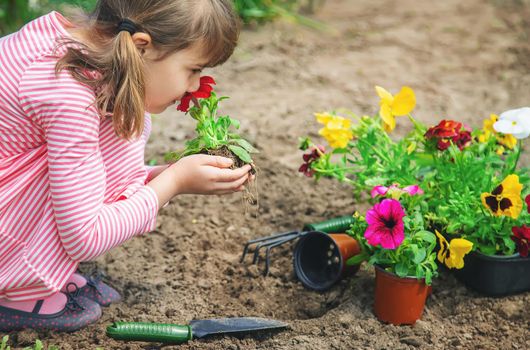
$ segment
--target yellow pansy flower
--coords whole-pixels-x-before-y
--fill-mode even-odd
[[[505,150],[504,145],[503,147],[502,145],[498,147],[496,151],[496,154],[501,156],[502,155],[504,154]]]
[[[332,148],[343,148],[347,146],[349,141],[353,138],[353,133],[351,129],[351,120],[338,116],[332,115],[328,113],[316,113],[315,116],[319,123],[324,124],[324,128],[319,130],[319,134],[325,138],[328,142]]]
[[[416,104],[416,100],[414,92],[410,87],[404,86],[398,94],[394,96],[380,86],[375,87],[377,93],[380,98],[380,110],[379,114],[383,121],[383,124],[385,131],[390,132],[395,128],[396,125],[395,116],[405,116],[411,113]]]
[[[501,184],[494,189],[491,193],[482,193],[481,198],[483,205],[495,216],[499,216],[503,215],[508,216],[514,219],[518,218],[523,207],[523,204],[521,196],[522,186],[519,182],[519,178],[516,174],[511,174],[504,179]]]
[[[460,269],[464,267],[464,256],[472,250],[473,243],[465,239],[459,238],[452,239],[449,243],[437,230],[434,231],[439,239],[440,245],[440,249],[437,255],[438,261],[444,264],[449,268],[453,268]]]
[[[483,128],[482,132],[478,137],[479,142],[485,143],[489,140],[491,136],[495,136],[496,139],[499,144],[508,148],[509,149],[513,149],[517,143],[517,139],[513,135],[507,134],[503,134],[496,132],[493,126],[500,118],[495,114],[491,114],[489,119],[483,120]],[[501,155],[504,151],[504,148],[500,147],[497,153]]]
[[[517,142],[517,140],[513,135],[507,134],[497,134],[496,137],[497,137],[497,141],[502,145],[508,147],[506,148],[512,149],[516,146]]]

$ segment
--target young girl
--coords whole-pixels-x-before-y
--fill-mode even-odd
[[[89,17],[68,20],[56,11],[30,22],[16,33],[0,39],[0,332],[29,328],[73,331],[96,321],[101,315],[101,307],[119,299],[119,294],[101,281],[88,280],[75,272],[80,262],[91,260],[132,237],[153,230],[158,209],[178,194],[226,194],[242,190],[249,177],[250,165],[231,171],[231,159],[204,155],[190,156],[168,166],[149,167],[144,166],[144,150],[151,128],[150,113],[160,113],[189,93],[198,89],[201,69],[224,63],[232,53],[238,40],[239,26],[229,0],[99,0],[94,12]]]

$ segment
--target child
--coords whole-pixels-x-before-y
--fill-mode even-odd
[[[189,93],[198,89],[201,69],[224,63],[232,53],[239,37],[239,23],[229,0],[99,0],[94,12],[88,17],[70,21],[54,11],[29,23],[18,32],[0,39],[0,332],[27,328],[72,331],[96,321],[101,315],[100,304],[104,306],[119,299],[119,294],[103,282],[85,278],[75,272],[80,262],[91,260],[132,237],[153,230],[158,209],[178,194],[226,194],[243,190],[246,182],[251,180],[249,165],[231,171],[232,161],[227,158],[203,155],[188,156],[171,165],[146,168],[144,164],[144,150],[151,128],[150,113],[160,113]]]

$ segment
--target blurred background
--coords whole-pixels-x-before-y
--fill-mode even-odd
[[[54,9],[60,9],[62,6],[69,5],[79,6],[87,10],[93,9],[97,0],[0,0],[0,36],[5,35],[17,30],[24,24],[33,19]],[[308,12],[313,11],[316,3],[323,0],[233,0],[235,8],[244,22],[249,25],[266,22],[280,16],[285,17],[290,17],[304,22],[304,18],[297,15],[297,11]]]

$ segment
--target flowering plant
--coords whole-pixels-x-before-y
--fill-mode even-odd
[[[257,153],[257,150],[246,140],[231,130],[232,128],[239,129],[240,122],[228,116],[217,116],[219,102],[229,97],[217,97],[211,85],[215,84],[214,78],[203,76],[200,81],[200,88],[196,91],[185,95],[182,99],[177,109],[187,113],[197,121],[196,131],[197,137],[187,142],[184,150],[177,152],[171,152],[166,155],[166,160],[171,160],[175,161],[181,158],[192,154],[203,153],[226,156],[234,159],[234,163],[233,167],[239,167],[245,164],[254,164],[249,153]],[[190,108],[190,101],[194,101],[194,106]]]
[[[439,260],[450,267],[460,266],[460,262],[450,258],[451,254],[462,249],[461,241],[456,241],[451,245],[454,239],[464,239],[471,242],[473,248],[485,254],[510,255],[517,251],[523,256],[528,252],[530,233],[526,225],[530,223],[529,190],[530,180],[527,169],[517,167],[522,148],[522,139],[530,136],[530,108],[524,108],[503,113],[499,116],[493,115],[484,121],[482,129],[472,129],[461,122],[445,119],[430,128],[413,118],[411,113],[417,102],[412,88],[404,87],[395,96],[381,87],[375,87],[380,99],[379,115],[358,117],[348,109],[316,114],[317,121],[325,126],[318,133],[326,139],[331,149],[327,151],[323,146],[317,147],[308,137],[301,140],[300,149],[312,152],[311,161],[299,170],[318,179],[323,176],[336,178],[352,185],[354,194],[358,199],[378,184],[390,189],[400,188],[398,184],[418,184],[425,193],[422,197],[423,204],[415,209],[415,215],[423,216],[426,229],[437,232],[440,245],[447,248],[438,255]],[[397,118],[405,115],[412,123],[412,130],[400,138],[391,137]],[[527,207],[524,211],[523,198],[526,198]]]
[[[358,219],[351,227],[348,233],[358,241],[361,247],[361,253],[349,259],[347,264],[357,264],[365,260],[370,264],[377,264],[401,277],[415,277],[419,279],[425,279],[426,284],[430,285],[433,278],[437,276],[436,252],[434,250],[436,246],[436,236],[427,230],[425,219],[422,213],[425,202],[420,198],[423,192],[417,185],[401,188],[396,185],[390,187],[378,186],[374,187],[371,193],[372,197],[383,198],[366,212],[366,216],[357,215]]]
[[[523,211],[523,199],[529,188],[530,180],[526,169],[517,169],[518,162],[522,148],[522,141],[519,137],[527,135],[521,134],[510,134],[515,130],[503,128],[505,117],[504,113],[499,117],[492,115],[484,121],[482,129],[472,131],[460,123],[452,121],[443,121],[436,126],[429,129],[426,135],[435,135],[427,139],[423,156],[429,155],[430,159],[424,163],[425,167],[423,182],[430,194],[428,199],[429,207],[428,216],[433,226],[444,232],[446,236],[460,236],[471,240],[478,251],[488,255],[510,255],[519,251],[513,229],[530,222],[529,209]]]

